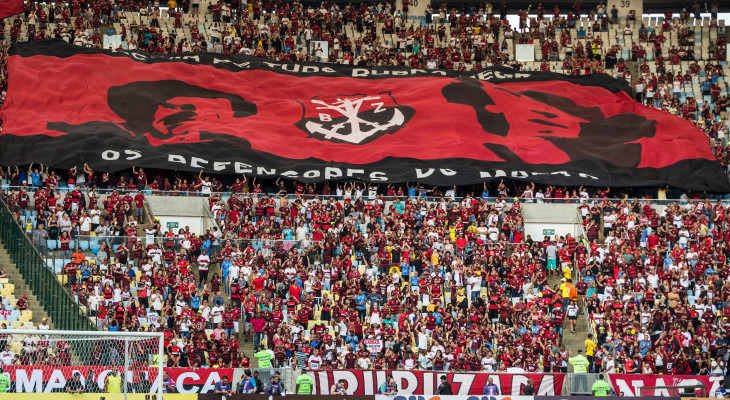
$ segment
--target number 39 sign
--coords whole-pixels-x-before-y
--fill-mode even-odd
[[[631,10],[633,10],[637,20],[640,24],[643,10],[643,0],[608,0],[607,5],[607,9],[606,11],[609,17],[611,17],[611,10],[615,7],[618,11],[619,17],[624,17],[628,15]]]

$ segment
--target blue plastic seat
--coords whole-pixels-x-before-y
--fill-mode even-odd
[[[89,241],[89,247],[92,253],[93,252],[95,254],[99,251],[100,247],[100,244],[99,239],[93,238],[92,237]]]
[[[63,267],[64,267],[65,263],[64,264],[64,259],[55,259],[54,266],[54,273],[57,274],[61,272]]]

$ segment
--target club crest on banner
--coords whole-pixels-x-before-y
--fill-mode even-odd
[[[328,96],[317,96],[307,101],[300,101],[304,109],[303,119],[297,125],[312,137],[321,140],[337,143],[346,143],[358,145],[368,143],[386,134],[392,134],[405,125],[414,116],[414,110],[410,107],[399,105],[389,92],[384,92],[373,95],[360,94]]]

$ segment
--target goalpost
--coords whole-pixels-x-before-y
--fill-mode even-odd
[[[0,330],[0,365],[10,381],[7,393],[23,394],[22,400],[55,400],[46,393],[75,393],[80,390],[84,393],[104,393],[103,397],[108,400],[150,400],[161,399],[164,387],[163,380],[164,346],[162,332],[111,332],[32,330],[11,330]]]

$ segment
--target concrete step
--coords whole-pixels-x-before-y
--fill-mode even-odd
[[[252,369],[258,367],[258,363],[256,359],[253,355],[255,351],[253,344],[253,339],[251,338],[250,340],[246,341],[239,339],[239,347],[242,352],[250,359]]]
[[[588,331],[585,316],[583,315],[579,315],[577,320],[575,334],[571,334],[570,329],[570,324],[567,318],[564,327],[564,332],[562,344],[566,347],[567,350],[571,350],[575,353],[577,350],[581,350],[585,351],[584,343],[587,338]]]
[[[46,317],[52,330],[54,327],[54,323],[48,316],[41,302],[27,284],[23,276],[17,268],[2,244],[0,244],[0,264],[7,275],[9,282],[15,285],[14,296],[19,299],[26,294],[29,305],[29,309],[33,312],[33,316],[31,320],[36,326]]]
[[[584,355],[586,350],[585,343],[588,333],[588,328],[585,316],[583,315],[579,315],[577,321],[575,334],[571,334],[569,322],[566,320],[564,327],[564,333],[562,343],[565,347],[567,351],[571,352],[574,357],[580,349]],[[569,372],[572,372],[572,367],[569,367]]]
[[[578,349],[585,352],[585,340],[587,339],[588,331],[588,327],[585,315],[579,315],[576,321],[575,335],[571,333],[570,325],[570,321],[567,317],[564,319],[563,330],[563,337],[561,341],[561,345],[565,346],[566,350],[572,352],[573,355],[577,354]],[[559,286],[562,281],[560,278],[552,278],[554,279],[549,279],[548,284],[552,287],[556,285]]]

